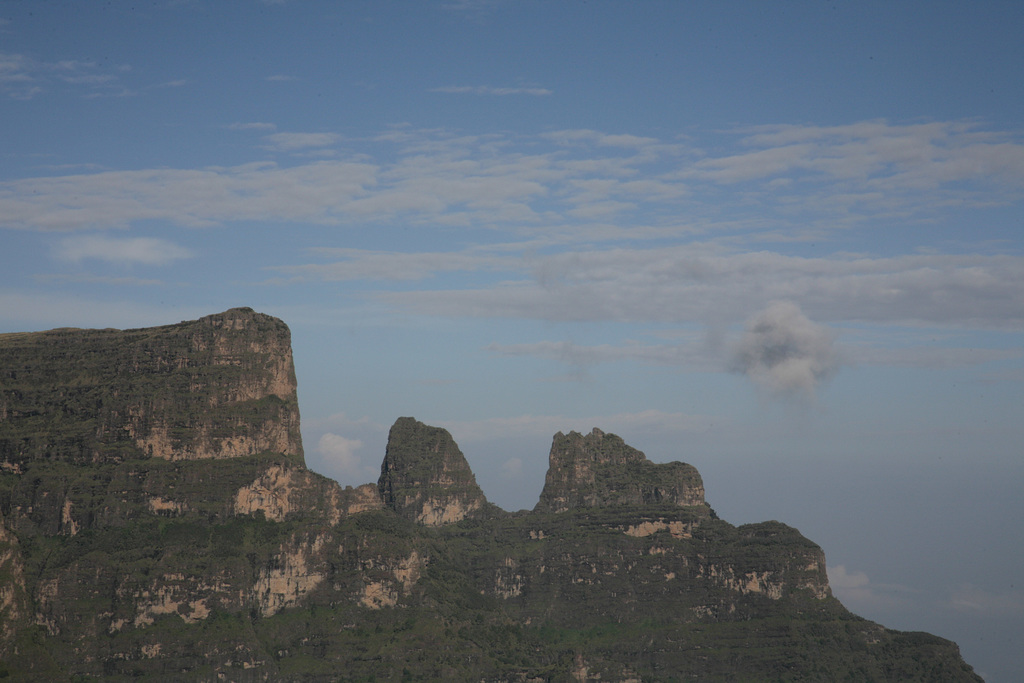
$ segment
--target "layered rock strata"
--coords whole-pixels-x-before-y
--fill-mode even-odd
[[[80,464],[120,461],[142,456],[174,460],[228,458],[253,455],[268,451],[285,454],[302,463],[302,445],[289,329],[282,321],[242,307],[182,324],[131,330],[94,330],[60,329],[47,332],[0,335],[0,467],[16,471],[34,459],[59,460]]]

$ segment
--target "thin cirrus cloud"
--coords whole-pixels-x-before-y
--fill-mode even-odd
[[[1016,184],[1024,179],[1024,145],[1006,134],[978,130],[974,125],[962,122],[943,122],[903,125],[893,125],[880,120],[830,127],[802,126],[765,126],[737,131],[746,134],[737,143],[750,150],[727,156],[699,160],[684,174],[723,184],[728,184],[789,174],[799,178],[803,175],[879,190],[920,191],[934,190],[947,183],[979,179],[1000,180]]]
[[[577,367],[584,367],[598,364],[627,360],[659,365],[686,366],[692,369],[718,369],[711,354],[700,343],[678,344],[644,344],[636,342],[620,345],[609,344],[595,345],[582,345],[565,340],[512,344],[490,343],[484,350],[507,356],[530,356],[554,360]]]
[[[434,92],[448,94],[463,94],[502,96],[515,95],[546,96],[554,94],[552,90],[546,88],[534,87],[498,87],[482,85],[480,86],[453,86],[443,86],[430,89],[429,92]]]
[[[267,122],[233,122],[226,127],[230,130],[238,130],[242,131],[249,130],[275,130],[277,125]]]
[[[313,223],[336,223],[351,213],[345,205],[366,194],[366,186],[375,183],[376,167],[360,162],[320,162],[284,168],[268,161],[231,167],[214,167],[199,169],[156,169],[141,171],[106,171],[98,173],[25,179],[0,184],[0,226],[12,228],[47,230],[72,230],[112,227],[125,227],[142,220],[164,220],[185,227],[208,227],[241,220],[292,220]]]
[[[263,138],[269,143],[269,148],[278,151],[290,152],[309,149],[330,147],[341,141],[341,135],[327,132],[322,133],[278,132],[267,136]]]
[[[472,421],[438,421],[439,425],[447,429],[459,444],[503,438],[535,437],[548,438],[557,432],[579,431],[584,434],[599,424],[603,428],[622,433],[637,432],[675,433],[684,432],[704,432],[717,421],[711,417],[652,409],[633,413],[624,413],[578,417],[571,417],[559,415],[523,415],[505,418],[490,418]],[[722,423],[719,417],[717,423]]]
[[[499,255],[480,250],[472,250],[460,253],[416,252],[388,252],[341,248],[317,248],[309,251],[315,254],[334,259],[329,263],[274,267],[273,270],[298,278],[326,281],[372,280],[389,281],[421,280],[441,273],[522,269],[522,264]]]
[[[830,587],[839,599],[853,611],[864,611],[881,608],[890,609],[905,605],[918,591],[898,584],[881,584],[871,581],[865,572],[856,570],[852,571],[841,565],[827,566]]]
[[[188,258],[193,255],[189,250],[159,238],[114,238],[101,235],[81,235],[66,238],[60,241],[54,249],[54,256],[59,260],[77,263],[86,260],[96,260],[125,265],[165,265],[177,260]]]
[[[839,255],[813,258],[769,252],[731,253],[711,246],[683,245],[674,247],[598,249],[529,257],[510,254],[509,272],[519,263],[530,263],[530,274],[490,285],[455,289],[382,292],[377,296],[397,306],[423,313],[456,317],[497,317],[560,321],[603,321],[677,324],[745,319],[775,300],[790,300],[818,320],[917,327],[938,326],[1008,330],[1024,326],[1024,257],[1014,255],[944,254],[915,254],[884,258]],[[384,270],[387,256],[375,254],[376,268]],[[453,254],[452,267],[465,255]]]
[[[10,53],[0,53],[0,94],[12,99],[29,100],[53,88],[66,88],[77,89],[87,97],[115,96],[131,94],[121,83],[119,74],[130,71],[128,66],[105,67],[95,62],[76,60],[41,61],[22,54]]]

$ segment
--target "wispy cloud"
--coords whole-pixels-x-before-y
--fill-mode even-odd
[[[663,323],[742,321],[775,300],[793,300],[805,313],[819,320],[907,326],[944,326],[1018,330],[1024,323],[1024,256],[918,254],[886,258],[869,258],[839,254],[825,258],[797,257],[774,252],[732,253],[710,245],[686,245],[656,248],[624,248],[567,252],[531,258],[531,277],[497,283],[490,287],[381,293],[381,297],[404,308],[434,315],[519,318],[555,321],[605,321]]]
[[[48,283],[72,283],[99,284],[122,287],[157,286],[165,284],[161,280],[133,277],[121,277],[101,275],[57,273],[40,274],[33,277],[34,281]]]
[[[1002,618],[1018,618],[1024,615],[1024,591],[1011,589],[999,592],[995,592],[969,584],[965,584],[954,591],[949,600],[949,606],[958,612],[975,616]]]
[[[478,230],[483,242],[500,229],[508,249],[413,253],[355,250],[317,253],[307,263],[280,263],[276,271],[296,277],[330,280],[375,280],[382,283],[381,301],[431,315],[661,323],[742,321],[775,300],[793,301],[810,319],[827,322],[1018,329],[1024,322],[1024,263],[1018,254],[912,253],[887,256],[839,253],[809,257],[750,247],[753,242],[776,245],[840,235],[854,215],[888,225],[890,211],[920,223],[941,218],[936,208],[958,202],[997,206],[1021,201],[1021,140],[961,123],[898,126],[879,121],[838,127],[790,126],[739,130],[729,153],[712,155],[670,140],[581,129],[557,131],[536,136],[472,135],[400,126],[367,140],[345,140],[345,158],[287,165],[263,162],[227,167],[106,171],[0,182],[0,226],[42,230],[104,229],[157,220],[180,226],[228,225],[248,221],[352,226],[359,230],[400,220],[404,225]],[[261,136],[271,149],[292,154],[341,153],[339,133],[281,132]],[[475,273],[481,276],[454,289],[389,292],[386,283],[428,278],[441,273]],[[235,122],[235,130],[277,131],[269,122]],[[721,202],[722,186],[743,185]],[[965,182],[968,167],[985,171]]]
[[[0,53],[0,93],[10,98],[24,100],[31,99],[50,89],[57,87],[75,89],[86,97],[121,96],[132,94],[131,90],[122,84],[119,75],[131,69],[125,66],[111,68],[102,66],[94,62],[77,60],[41,61],[22,54]]]
[[[685,366],[691,369],[720,369],[719,363],[701,342],[669,345],[665,344],[655,345],[634,342],[623,345],[608,344],[596,345],[582,345],[569,341],[544,341],[531,343],[507,344],[493,343],[484,348],[489,351],[506,356],[525,356],[546,358],[581,368],[602,363],[615,362],[627,360],[660,365]]]
[[[121,225],[156,218],[189,225],[252,220],[251,206],[259,203],[265,220],[370,221],[401,217],[409,222],[476,228],[504,228],[574,239],[654,238],[699,232],[742,234],[745,240],[781,241],[820,238],[861,220],[934,221],[942,207],[1007,205],[1024,199],[1024,144],[1005,135],[979,133],[961,124],[927,128],[930,137],[910,126],[880,126],[884,140],[825,137],[818,144],[803,142],[749,152],[713,157],[678,144],[647,137],[582,130],[559,131],[531,137],[457,135],[444,131],[393,129],[371,141],[344,141],[357,150],[341,161],[308,163],[282,168],[266,163],[229,168],[153,169],[16,181],[0,184],[0,220],[9,227],[76,228],[92,225]],[[263,136],[266,149],[294,154],[338,154],[339,133],[280,132]],[[362,176],[357,194],[320,192],[341,174],[357,169]],[[229,126],[239,130],[274,130],[270,124],[238,122]],[[740,184],[723,204],[720,185]]]
[[[162,265],[192,256],[190,251],[163,239],[138,237],[132,238],[115,238],[102,235],[82,235],[65,238],[58,243],[54,251],[55,258],[76,263],[85,260],[98,260],[125,265],[139,264],[146,265]]]
[[[129,299],[112,299],[98,300],[65,291],[57,293],[28,292],[10,289],[0,289],[0,308],[8,328],[22,326],[26,330],[35,330],[69,326],[96,328],[110,327],[133,328],[166,324],[168,320],[182,320],[195,319],[210,313],[206,306],[182,307],[176,305],[158,306],[151,302],[140,302]]]
[[[706,431],[715,421],[710,417],[680,413],[671,413],[658,410],[648,410],[635,413],[625,413],[584,417],[572,417],[552,415],[525,415],[508,418],[494,418],[472,421],[443,421],[436,423],[448,429],[459,444],[486,440],[525,436],[536,437],[550,437],[559,432],[577,431],[585,434],[596,426],[606,431],[620,433],[671,434],[683,432]]]
[[[364,280],[402,281],[423,279],[447,272],[467,272],[483,270],[523,270],[526,266],[499,254],[476,249],[460,253],[418,252],[409,253],[373,251],[342,248],[317,248],[309,251],[317,255],[332,259],[329,263],[308,264],[295,266],[279,266],[272,270],[297,277],[329,281]]]
[[[376,169],[371,165],[355,162],[321,162],[286,168],[269,163],[201,169],[158,169],[143,171],[112,171],[99,173],[23,180],[0,185],[0,223],[3,227],[66,230],[128,226],[139,220],[165,220],[182,226],[211,226],[239,220],[295,220],[313,223],[337,223],[346,217],[345,207],[366,194],[366,186],[375,183]]]
[[[456,86],[444,86],[433,88],[428,91],[449,94],[464,94],[498,96],[518,95],[541,96],[553,95],[553,91],[547,88],[535,87],[498,87],[482,85],[478,86]]]
[[[266,122],[233,122],[226,127],[230,130],[254,130],[259,131],[276,130],[276,124]]]
[[[270,148],[277,151],[292,152],[300,150],[308,150],[312,148],[323,148],[335,145],[342,139],[340,135],[333,133],[314,133],[280,132],[269,135],[264,138],[270,144]]]
[[[882,584],[871,581],[865,571],[849,570],[843,565],[827,566],[830,587],[834,595],[849,609],[856,613],[874,611],[880,609],[891,609],[905,606],[915,591],[905,586],[894,584]]]

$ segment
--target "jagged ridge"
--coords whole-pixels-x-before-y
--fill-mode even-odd
[[[710,513],[698,472],[684,463],[654,464],[613,434],[556,434],[545,489],[534,512],[507,514],[487,503],[463,455],[446,431],[401,417],[392,428],[378,484],[345,489],[303,467],[286,325],[246,308],[196,321],[147,330],[70,331],[0,336],[0,576],[0,675],[27,680],[156,678],[162,680],[483,680],[487,681],[741,679],[979,680],[959,657],[955,645],[930,635],[896,633],[851,615],[829,594],[822,549],[777,521],[735,528]],[[147,445],[163,425],[181,425],[164,450]],[[288,433],[284,440],[258,442],[268,433]]]

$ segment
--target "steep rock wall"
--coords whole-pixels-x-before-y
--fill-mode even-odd
[[[241,308],[176,325],[132,330],[92,330],[62,329],[45,332],[0,335],[0,467],[17,472],[34,460],[59,460],[71,463],[115,462],[141,455],[172,460],[240,457],[271,451],[291,456],[302,463],[302,449],[289,328],[276,318]]]

